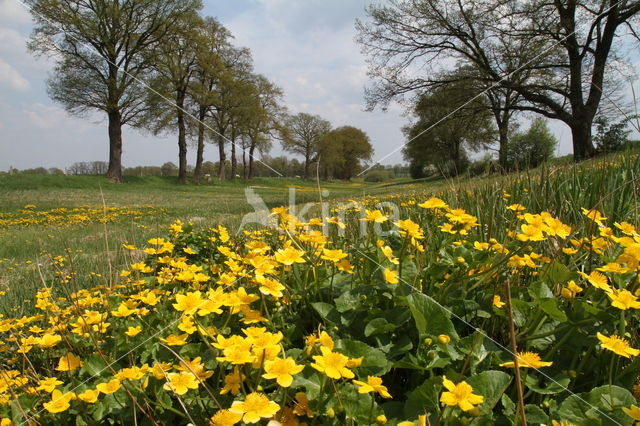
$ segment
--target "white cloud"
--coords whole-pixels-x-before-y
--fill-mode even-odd
[[[35,103],[24,109],[23,112],[26,116],[29,122],[35,127],[43,129],[52,129],[61,127],[64,127],[64,123],[68,121],[70,117],[68,115],[63,109],[52,105],[46,105],[39,103]]]
[[[0,59],[0,86],[1,86],[18,91],[28,91],[31,87],[29,81],[22,76],[19,71],[9,64]]]
[[[0,24],[13,24],[11,25],[20,24],[27,24],[31,22],[31,17],[26,7],[19,0],[0,0]]]

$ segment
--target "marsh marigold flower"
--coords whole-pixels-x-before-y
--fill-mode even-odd
[[[640,407],[632,404],[629,408],[623,407],[622,408],[623,411],[630,417],[637,421],[640,421]]]
[[[110,394],[114,393],[122,387],[121,381],[119,379],[115,378],[107,382],[96,385],[96,389],[102,393],[106,394]]]
[[[190,389],[197,389],[199,383],[193,373],[183,371],[178,373],[168,373],[167,378],[168,382],[163,385],[163,389],[172,391],[179,395],[183,395]]]
[[[72,353],[68,353],[59,358],[58,365],[56,369],[58,371],[72,371],[84,365],[83,361],[77,356]]]
[[[492,305],[498,308],[502,308],[506,303],[502,301],[500,296],[498,295],[494,295],[492,299]]]
[[[275,379],[280,386],[285,387],[289,387],[293,380],[293,375],[300,373],[304,368],[304,366],[296,364],[294,359],[290,357],[285,359],[279,358],[269,361],[264,361],[264,367],[265,373],[262,377],[269,379]]]
[[[368,221],[378,223],[382,223],[388,220],[388,218],[379,210],[369,210],[365,209],[365,211],[366,217],[361,220],[366,221]]]
[[[232,426],[238,423],[242,418],[242,414],[233,413],[228,410],[219,410],[211,419],[210,426]]]
[[[313,356],[315,363],[311,363],[311,367],[325,374],[329,377],[335,379],[339,379],[342,377],[349,379],[351,379],[355,376],[353,372],[347,368],[349,358],[342,354],[332,351],[324,346],[320,348],[322,355],[320,356]]]
[[[640,309],[640,301],[638,301],[637,297],[627,290],[621,290],[613,289],[611,293],[607,293],[607,295],[612,301],[611,305],[617,308],[622,310],[633,309]]]
[[[91,404],[97,402],[98,397],[100,393],[100,391],[96,389],[97,390],[93,390],[89,389],[77,395],[78,399],[82,400],[84,402]]]
[[[532,352],[517,352],[518,366],[520,368],[539,368],[553,365],[552,362],[546,362],[542,361],[540,355]],[[515,368],[515,364],[514,361],[510,361],[505,363],[500,364],[501,367]]]
[[[176,303],[173,304],[173,307],[178,311],[184,312],[184,314],[192,314],[196,312],[204,302],[204,300],[201,296],[201,291],[196,291],[194,292],[188,292],[185,294],[179,294],[175,296]]]
[[[632,356],[637,356],[640,354],[640,350],[631,348],[627,340],[616,335],[612,335],[608,337],[598,332],[597,337],[600,341],[602,347],[611,351],[621,356],[628,358]]]
[[[45,402],[43,405],[46,410],[51,413],[58,413],[63,412],[69,409],[71,400],[75,399],[75,394],[72,392],[67,392],[63,394],[60,390],[54,390],[51,395],[51,402]]]
[[[303,257],[304,252],[296,249],[292,247],[287,247],[287,248],[279,250],[275,253],[275,259],[280,263],[288,266],[294,263],[304,263],[305,261]]]
[[[278,404],[270,400],[262,393],[253,392],[247,395],[244,401],[235,401],[229,410],[231,413],[242,414],[242,420],[246,423],[257,423],[262,418],[271,418],[277,413],[280,408]]]
[[[444,376],[443,378],[443,384],[447,391],[442,393],[439,401],[449,406],[459,406],[464,411],[468,411],[473,409],[475,405],[482,403],[484,400],[484,396],[473,394],[473,387],[464,381],[457,384],[455,384]]]
[[[382,385],[382,380],[380,377],[372,376],[367,376],[367,382],[353,380],[353,383],[358,386],[358,392],[363,394],[366,393],[376,392],[384,398],[390,398],[392,397],[387,390],[386,386]]]
[[[429,199],[422,203],[418,204],[419,207],[427,209],[436,209],[441,208],[445,209],[449,207],[448,206],[444,201],[439,198],[435,197],[433,197]]]
[[[386,267],[383,271],[384,278],[387,283],[392,284],[397,284],[399,283],[397,271],[391,270],[387,268]]]

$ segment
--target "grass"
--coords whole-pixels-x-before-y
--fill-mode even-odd
[[[245,199],[245,188],[251,185],[269,208],[289,203],[289,188],[295,188],[295,202],[299,204],[319,201],[317,182],[295,179],[273,178],[256,179],[248,183],[241,180],[209,183],[198,185],[179,185],[175,178],[126,176],[127,185],[112,184],[102,176],[19,175],[0,175],[0,215],[21,215],[26,205],[36,205],[34,210],[42,212],[54,209],[88,207],[98,209],[120,207],[132,208],[155,207],[144,214],[133,216],[123,216],[110,223],[93,222],[67,226],[51,226],[41,225],[0,227],[0,288],[11,288],[12,297],[7,302],[8,306],[42,286],[38,265],[48,263],[53,256],[72,254],[79,274],[94,273],[93,281],[106,280],[112,282],[119,270],[127,265],[129,255],[122,247],[122,243],[142,244],[152,237],[165,234],[168,225],[178,219],[187,222],[193,222],[197,229],[222,224],[232,227],[238,224],[244,214],[255,210]],[[361,182],[321,182],[325,199],[350,198],[389,190],[378,185]]]

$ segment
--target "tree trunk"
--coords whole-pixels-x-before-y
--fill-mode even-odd
[[[185,185],[187,176],[187,153],[186,132],[184,116],[184,104],[185,94],[179,92],[176,99],[176,108],[178,132],[179,162],[178,182]]]
[[[307,156],[305,159],[304,175],[304,179],[307,180],[309,179],[310,159],[308,156]]]
[[[579,161],[592,157],[595,153],[592,141],[591,126],[592,123],[588,120],[584,119],[579,119],[570,125],[572,132],[572,137],[574,156],[574,160]]]
[[[243,179],[245,179],[246,180],[248,176],[247,174],[248,172],[247,167],[246,154],[246,150],[247,149],[243,148],[242,158],[243,168]]]
[[[498,128],[499,136],[499,142],[498,161],[500,169],[500,173],[504,173],[507,169],[507,163],[508,137],[508,122],[500,121]]]
[[[254,156],[255,146],[256,144],[252,141],[249,152],[249,165],[248,178],[250,181],[253,177],[254,171]]]
[[[122,165],[121,161],[122,151],[122,117],[119,109],[108,111],[108,118],[109,150],[109,163],[108,170],[106,174],[107,177],[118,183],[122,183]]]
[[[231,179],[235,179],[237,172],[237,162],[236,153],[235,132],[232,132],[231,139]]]
[[[196,161],[193,178],[192,180],[194,184],[199,184],[202,173],[202,169],[204,149],[204,132],[205,134],[204,120],[206,116],[206,108],[200,106],[199,110],[199,114],[197,147],[197,152]]]
[[[226,156],[224,146],[225,140],[223,136],[218,137],[219,159],[218,176],[219,180],[224,180],[225,178],[225,174]]]

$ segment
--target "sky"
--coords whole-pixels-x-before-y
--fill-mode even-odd
[[[364,112],[364,88],[368,83],[365,59],[355,41],[355,18],[366,18],[365,7],[372,0],[204,0],[203,15],[214,16],[234,34],[235,45],[250,48],[253,54],[255,71],[266,76],[285,91],[285,104],[291,113],[305,112],[319,115],[331,122],[333,126],[351,125],[362,129],[369,135],[375,151],[373,159],[388,165],[403,162],[400,149],[404,141],[401,129],[408,121],[399,105],[391,105],[388,112]],[[101,112],[81,118],[71,116],[58,104],[49,99],[46,92],[45,80],[53,68],[53,62],[45,58],[36,58],[25,48],[32,29],[31,16],[19,0],[0,0],[0,170],[30,168],[39,166],[65,168],[78,161],[106,161],[108,157],[108,142],[106,118]],[[130,167],[138,165],[160,165],[168,161],[177,162],[177,141],[175,136],[156,137],[125,127],[123,131],[123,164]],[[571,153],[569,128],[560,123],[552,123],[550,127],[560,140],[557,154]],[[207,145],[204,161],[217,161],[217,153],[214,145]],[[277,141],[270,155],[282,154]],[[195,149],[190,149],[189,162],[195,163]]]

